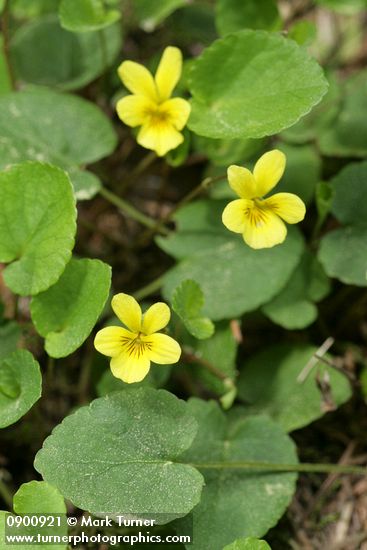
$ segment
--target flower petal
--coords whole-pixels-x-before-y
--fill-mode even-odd
[[[122,343],[122,339],[127,337],[130,338],[135,336],[132,333],[125,329],[121,327],[106,327],[97,332],[95,337],[94,344],[95,348],[101,353],[107,356],[114,357],[120,354],[123,348]]]
[[[160,106],[160,111],[168,116],[171,123],[177,130],[182,130],[186,124],[190,114],[191,108],[189,102],[184,99],[180,98],[174,98],[166,101]]]
[[[232,165],[228,168],[227,173],[228,181],[230,186],[235,192],[238,196],[244,199],[250,199],[258,197],[255,178],[251,172],[246,168],[236,165]]]
[[[258,219],[254,224],[254,217],[246,218],[243,234],[243,239],[250,247],[255,249],[270,248],[283,242],[286,238],[287,230],[283,221],[275,214],[270,210],[263,210],[261,216],[261,223]]]
[[[306,212],[306,208],[304,203],[298,196],[291,193],[277,193],[264,201],[267,206],[276,214],[286,221],[287,223],[294,224],[299,222],[303,220]]]
[[[252,207],[253,201],[245,199],[236,199],[228,204],[225,208],[222,214],[222,221],[225,226],[231,231],[238,233],[243,233],[246,221],[246,213],[247,209]]]
[[[253,173],[256,181],[257,193],[257,197],[262,197],[265,195],[278,183],[284,172],[286,163],[286,158],[283,152],[277,150],[273,150],[262,155],[255,165]]]
[[[151,361],[158,364],[170,364],[178,362],[181,354],[181,349],[178,343],[174,339],[167,335],[159,333],[157,333],[146,337],[142,337],[143,341],[149,341],[150,347],[148,354]]]
[[[132,383],[139,382],[145,378],[150,369],[150,362],[149,357],[145,354],[138,357],[136,355],[130,356],[124,352],[111,360],[110,367],[113,375],[118,378],[127,383]]]
[[[170,314],[170,309],[165,303],[159,302],[150,307],[143,316],[142,331],[145,335],[149,335],[154,333],[158,331],[167,326],[169,322],[171,313]]]
[[[160,100],[165,100],[170,97],[174,88],[180,79],[182,70],[182,53],[177,47],[167,47],[164,51],[155,75],[155,80]]]
[[[175,148],[183,142],[183,137],[171,124],[164,122],[155,122],[143,125],[137,137],[137,142],[142,146],[148,149],[155,151],[158,156],[164,156],[169,151]]]
[[[124,325],[134,333],[138,333],[140,331],[141,327],[142,314],[141,309],[137,301],[131,296],[123,293],[119,293],[113,297],[111,302],[112,308],[116,315]]]
[[[129,126],[134,127],[142,125],[146,122],[148,116],[147,113],[155,108],[154,102],[144,96],[138,95],[128,95],[119,100],[116,106],[117,114],[122,121]]]
[[[125,61],[118,67],[118,73],[125,87],[134,94],[144,96],[152,101],[156,102],[158,98],[154,78],[147,68],[140,64],[132,61]]]

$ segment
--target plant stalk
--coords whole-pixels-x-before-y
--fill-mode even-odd
[[[148,228],[152,228],[156,226],[156,221],[138,210],[129,203],[106,188],[102,187],[99,192],[104,198],[116,206],[128,216],[133,219],[137,221]],[[167,235],[169,232],[169,230],[163,226],[160,228],[160,232]]]

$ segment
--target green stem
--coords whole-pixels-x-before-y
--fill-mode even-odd
[[[0,478],[0,496],[11,511],[12,507],[13,501],[13,496],[11,492],[6,485]]]
[[[156,279],[147,285],[143,287],[137,291],[133,294],[135,299],[139,301],[148,296],[160,290],[161,286],[162,287],[164,276],[161,276]]]
[[[367,476],[367,468],[355,466],[345,466],[330,464],[309,463],[289,464],[262,462],[246,461],[242,462],[204,463],[195,463],[190,465],[199,469],[234,469],[257,470],[272,472],[276,471],[283,472],[327,473],[340,474],[352,474]]]
[[[212,178],[210,177],[204,179],[200,184],[191,191],[177,203],[175,207],[163,218],[157,222],[155,224],[152,228],[143,235],[142,240],[144,243],[152,237],[155,233],[162,232],[162,228],[164,228],[167,223],[171,221],[177,211],[190,202],[213,184],[226,178],[226,175],[223,175]]]
[[[156,221],[142,213],[126,201],[112,192],[103,187],[102,187],[99,192],[104,198],[116,206],[128,216],[133,219],[137,221],[143,225],[147,227],[152,228],[156,226]],[[161,227],[160,232],[167,235],[169,231],[166,227]]]
[[[120,190],[124,193],[137,178],[141,174],[155,161],[157,157],[155,153],[152,151],[145,155],[131,172],[128,177],[123,180],[120,186]]]
[[[16,81],[10,57],[10,47],[9,26],[10,4],[10,0],[5,0],[2,17],[1,18],[3,38],[3,51],[4,57],[8,72],[12,89],[15,90],[16,88]]]

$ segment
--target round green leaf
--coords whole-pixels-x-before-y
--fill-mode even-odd
[[[225,36],[229,33],[248,28],[253,29],[278,30],[281,26],[281,22],[276,2],[273,0],[218,0],[216,3],[216,25],[221,36]]]
[[[114,62],[121,48],[121,31],[119,23],[101,31],[106,47],[102,49],[99,32],[81,33],[69,32],[61,27],[57,16],[49,15],[33,20],[19,28],[14,35],[11,45],[12,62],[18,78],[22,81],[28,83],[53,87],[65,90],[74,90],[84,86],[99,76],[110,65]]]
[[[37,537],[38,533],[47,536],[58,536],[62,537],[67,535],[66,517],[66,508],[63,497],[56,488],[43,481],[32,481],[22,485],[14,496],[13,502],[14,512],[17,514],[25,514],[30,516],[35,514],[50,515],[62,515],[60,520],[65,519],[60,526],[56,525],[40,528],[40,526],[23,526],[20,528],[8,528],[7,535],[12,536],[20,535]],[[66,550],[67,544],[31,544],[33,550]],[[7,548],[7,544],[5,541],[5,512],[0,512],[0,547]],[[17,550],[29,550],[30,544],[16,544]]]
[[[229,463],[253,461],[296,464],[297,460],[294,443],[283,431],[281,427],[266,417],[250,417],[237,420],[235,424],[229,423],[217,403],[203,401],[195,398],[188,401],[189,409],[199,423],[199,430],[192,446],[184,455],[183,460],[193,463],[202,471],[205,477],[205,484],[200,503],[192,512],[194,531],[193,544],[189,546],[194,550],[220,550],[236,538],[250,536],[261,537],[277,522],[287,508],[294,492],[296,476],[294,473],[277,473],[226,467]],[[191,521],[188,516],[177,521],[177,533]],[[200,468],[200,463],[209,467],[210,463],[222,464],[222,467],[213,469],[206,467]]]
[[[18,324],[14,322],[9,322],[3,325],[0,325],[0,360],[6,357],[7,355],[16,350],[18,342],[20,338],[21,334],[21,330]]]
[[[270,546],[263,540],[258,539],[253,537],[249,537],[245,538],[239,539],[229,545],[225,546],[222,550],[271,550]]]
[[[290,228],[285,243],[272,249],[254,250],[244,244],[241,236],[229,237],[226,242],[218,244],[217,235],[213,234],[202,235],[193,231],[184,237],[184,245],[188,244],[190,255],[167,273],[164,279],[163,291],[165,298],[170,301],[175,288],[185,279],[194,279],[200,286],[204,294],[205,301],[203,309],[203,314],[214,320],[236,317],[248,311],[252,311],[272,298],[283,288],[300,259],[304,246],[303,240],[297,228]],[[197,251],[192,252],[192,247],[197,245]]]
[[[188,0],[161,0],[157,1],[147,0],[134,0],[133,4],[135,17],[137,18],[141,26],[145,31],[150,32],[154,30],[164,19],[177,9],[188,4]]]
[[[230,35],[213,43],[192,65],[188,84],[193,97],[191,114],[188,125],[191,130],[201,135],[214,138],[258,138],[276,133],[293,124],[302,116],[308,113],[314,105],[318,103],[327,90],[327,84],[320,67],[307,53],[294,42],[276,34],[270,34],[264,31],[243,30]]]
[[[120,19],[121,14],[118,10],[110,9],[106,9],[103,0],[78,0],[76,3],[75,0],[62,0],[59,9],[59,14],[61,25],[67,30],[78,32],[92,31],[101,29],[111,25]]]
[[[80,508],[96,514],[148,515],[163,523],[186,514],[199,502],[203,481],[202,477],[196,469],[189,465],[181,464],[177,457],[190,446],[196,434],[197,426],[185,403],[166,391],[146,388],[139,388],[111,394],[92,402],[90,406],[83,407],[63,421],[46,440],[43,447],[36,457],[35,466],[45,479],[57,487],[63,495]]]
[[[317,302],[327,295],[330,289],[330,285],[329,280],[318,261],[310,252],[306,251],[303,256],[300,263],[295,270],[283,290],[270,302],[261,309],[271,320],[287,329],[299,329],[307,327],[316,320],[318,312],[317,308],[313,302]]]
[[[92,197],[99,189],[101,182],[92,174],[80,171],[79,167],[92,163],[110,154],[115,149],[117,138],[109,119],[94,105],[81,98],[44,89],[34,89],[0,96],[0,168],[4,168],[8,165],[26,160],[44,161],[56,164],[68,171],[73,183],[77,198],[83,199]]]
[[[45,347],[48,354],[52,357],[58,358],[67,356],[79,348],[89,335],[99,317],[108,298],[111,280],[111,268],[106,264],[98,260],[84,259],[80,260],[72,259],[56,284],[33,298],[31,304],[31,316],[37,330],[46,340]]]
[[[365,124],[364,117],[360,115],[367,112],[367,69],[354,75],[346,81],[343,101],[341,107],[340,111],[335,112],[332,119],[329,115],[330,120],[330,124],[319,133],[318,140],[320,150],[323,154],[332,156],[355,157],[366,157],[367,153],[367,129]]]
[[[367,286],[367,225],[351,226],[333,231],[325,235],[321,241],[318,257],[326,272],[330,277],[334,277],[345,283],[360,286]]]
[[[357,225],[362,224],[367,220],[367,161],[357,163],[350,163],[333,178],[330,182],[333,189],[333,194],[332,211],[339,221],[345,224]]]
[[[0,218],[0,262],[11,263],[3,272],[6,284],[15,293],[22,295],[33,295],[47,289],[58,280],[71,256],[76,228],[76,214],[75,201],[70,180],[64,171],[54,166],[35,162],[29,162],[13,166],[0,174],[0,201],[2,210]]]
[[[14,423],[22,417],[34,404],[41,397],[41,374],[38,362],[33,357],[31,353],[25,350],[17,350],[0,361],[0,428],[6,427]],[[11,392],[9,392],[10,382],[12,383]]]
[[[327,372],[330,383],[332,397],[336,405],[340,405],[349,399],[351,395],[351,389],[347,378],[340,373],[324,364],[319,363],[303,383],[298,383],[297,378],[317,350],[318,349],[311,346],[299,346],[277,345],[255,355],[246,362],[238,380],[238,394],[247,404],[248,414],[261,413],[268,414],[288,431],[295,430],[307,425],[324,414],[323,400],[315,380],[316,372]]]
[[[286,154],[287,161],[285,173],[276,188],[276,192],[287,192],[296,194],[304,201],[306,205],[310,203],[314,197],[315,189],[321,175],[321,160],[314,147],[310,146],[293,146],[285,144],[280,144],[278,148]]]
[[[57,488],[43,481],[32,481],[21,486],[14,496],[13,503],[14,511],[19,514],[25,514],[29,513],[38,514],[50,513],[57,514],[65,514],[67,510],[65,504],[64,499]]]

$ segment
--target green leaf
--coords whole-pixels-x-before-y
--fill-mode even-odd
[[[182,282],[175,290],[172,297],[172,307],[175,312],[181,319],[189,332],[198,339],[203,339],[210,338],[213,334],[215,329],[213,324],[210,319],[202,317],[201,313],[204,303],[204,298],[203,293],[200,287],[195,281],[189,279]]]
[[[14,423],[22,417],[34,404],[41,397],[41,375],[38,362],[33,358],[32,354],[25,350],[18,350],[9,355],[0,362],[0,428],[6,427]],[[1,386],[4,382],[4,388]]]
[[[157,237],[156,242],[165,252],[178,259],[186,258],[196,253],[220,246],[233,240],[233,236],[225,227],[221,221],[222,212],[228,201],[216,200],[199,200],[193,202],[182,208],[178,211],[174,218],[176,225],[176,232],[167,237]]]
[[[78,0],[76,3],[75,0],[62,0],[59,9],[59,14],[61,26],[67,30],[78,32],[95,31],[109,26],[119,20],[121,16],[120,11],[113,9],[107,9],[102,0]]]
[[[295,22],[290,28],[287,36],[299,44],[299,45],[306,46],[310,45],[313,42],[317,35],[317,29],[316,25],[312,21],[304,19]]]
[[[187,4],[189,0],[161,0],[157,1],[145,0],[133,0],[133,4],[135,16],[140,23],[140,25],[145,31],[150,32],[154,30],[164,19],[177,9]]]
[[[320,135],[325,128],[332,124],[340,109],[341,95],[341,88],[339,82],[333,74],[328,74],[329,87],[321,102],[309,113],[294,125],[288,128],[282,132],[281,137],[290,143],[299,144],[318,140]]]
[[[17,515],[25,514],[30,516],[35,514],[50,515],[62,515],[66,514],[66,508],[63,497],[56,488],[42,481],[32,481],[22,485],[14,496],[13,504],[14,510]],[[40,534],[47,536],[67,536],[66,515],[65,522],[61,521],[64,517],[60,517],[61,525],[59,526],[55,524],[51,527],[30,526],[18,528],[7,528],[7,535],[11,535],[36,536]],[[67,544],[32,544],[32,549],[37,550],[66,550]],[[7,547],[5,540],[5,512],[0,512],[0,546]],[[30,544],[16,544],[17,550],[29,550]]]
[[[205,402],[194,398],[189,400],[188,407],[199,423],[199,431],[190,449],[183,455],[182,459],[196,464],[205,476],[205,484],[200,503],[192,512],[194,528],[193,550],[222,550],[223,546],[232,542],[234,538],[250,536],[260,537],[266,533],[270,527],[274,526],[286,509],[294,493],[296,476],[292,473],[275,473],[225,467],[228,463],[254,461],[297,464],[297,459],[294,444],[278,425],[264,417],[244,418],[231,425],[215,402]],[[177,532],[190,522],[190,516],[177,521]],[[200,464],[221,463],[219,468],[200,468]]]
[[[260,540],[252,537],[245,538],[239,539],[228,545],[223,548],[223,550],[271,550],[271,547],[264,540]]]
[[[66,508],[64,499],[58,490],[51,485],[43,481],[32,481],[22,485],[14,496],[13,502],[14,510],[17,514],[28,514],[26,513],[39,514],[49,513],[58,514],[66,514]]]
[[[131,389],[131,385],[126,383],[119,379],[113,376],[111,370],[107,369],[103,374],[97,384],[97,396],[102,397],[112,392]],[[168,365],[161,369],[151,369],[146,377],[140,382],[134,384],[134,388],[149,386],[159,388],[165,385],[171,373],[171,367]]]
[[[116,146],[117,138],[110,121],[95,105],[81,98],[44,89],[33,89],[6,95],[0,97],[0,133],[2,137],[0,144],[0,168],[4,168],[8,165],[26,160],[39,160],[53,163],[67,170],[72,180],[77,198],[83,199],[92,197],[100,188],[100,182],[94,175],[80,170],[82,166],[95,162],[111,153]]]
[[[264,304],[277,295],[287,282],[291,274],[300,260],[304,246],[303,240],[298,230],[291,226],[285,243],[272,249],[254,250],[244,244],[240,236],[234,236],[223,227],[221,220],[221,213],[226,203],[211,200],[209,201],[199,201],[183,209],[179,216],[179,231],[171,237],[158,239],[158,244],[165,250],[184,259],[166,274],[164,280],[163,295],[170,301],[176,287],[187,279],[193,279],[199,284],[204,294],[205,302],[202,313],[213,320],[237,317]]]
[[[195,136],[195,148],[198,152],[206,155],[213,164],[217,166],[226,167],[231,164],[237,164],[246,161],[261,151],[266,141],[262,139],[212,139],[199,136]],[[215,185],[211,191],[215,191],[216,187]]]
[[[33,298],[31,304],[31,316],[37,331],[46,339],[45,348],[50,357],[60,358],[69,355],[79,348],[89,335],[98,319],[108,298],[111,281],[111,268],[106,264],[98,260],[86,259],[78,260],[72,259],[56,284]]]
[[[314,147],[310,146],[293,146],[284,144],[280,144],[278,148],[285,153],[287,161],[286,168],[283,177],[277,185],[275,192],[288,192],[296,194],[304,201],[306,205],[312,201],[314,196],[316,185],[320,179],[321,171],[321,160]]]
[[[192,350],[192,356],[198,358],[197,362],[193,361],[194,371],[195,377],[199,379],[201,383],[211,391],[219,395],[228,392],[228,386],[222,381],[207,370],[199,361],[204,360],[212,365],[230,380],[233,382],[236,374],[236,364],[237,344],[229,323],[225,321],[216,324],[215,329],[215,334],[209,339],[200,341],[196,341],[192,338],[183,341],[185,346]]]
[[[330,181],[333,191],[332,211],[339,221],[345,224],[357,225],[366,223],[367,217],[367,161],[356,163],[350,163],[343,169]]]
[[[359,72],[348,79],[345,84],[344,97],[340,111],[334,113],[329,125],[320,133],[318,141],[320,150],[323,154],[331,156],[356,157],[366,157],[367,153],[367,128],[364,118],[361,113],[367,113],[367,70]]]
[[[121,48],[121,29],[119,24],[113,25],[108,28],[97,32],[81,33],[70,32],[62,28],[56,15],[48,15],[30,21],[19,28],[15,33],[11,43],[11,56],[13,65],[18,78],[25,83],[54,87],[65,90],[73,90],[81,88],[95,79],[105,71],[107,67],[113,64]],[[105,49],[101,45],[101,34],[105,43]]]
[[[171,14],[167,22],[169,28],[177,43],[183,44],[189,46],[193,43],[198,42],[203,45],[208,45],[217,38],[217,34],[215,26],[214,11],[212,5],[204,3],[194,3],[188,4]]]
[[[289,330],[305,328],[314,322],[317,318],[318,312],[314,302],[318,301],[325,297],[330,291],[330,285],[329,280],[318,261],[308,250],[303,256],[300,263],[295,270],[286,286],[274,299],[263,307],[262,311],[274,322]]]
[[[178,458],[191,444],[197,432],[197,423],[188,410],[187,404],[166,391],[147,388],[139,388],[111,394],[92,402],[90,406],[80,408],[62,422],[46,440],[43,447],[36,457],[35,466],[45,479],[57,487],[64,497],[72,501],[74,505],[95,514],[147,515],[157,518],[157,522],[164,523],[188,513],[199,501],[203,482],[202,477],[196,469],[181,462]]]
[[[273,0],[217,0],[216,5],[216,25],[220,35],[224,36],[230,33],[244,29],[262,29],[271,31],[280,29],[282,25],[276,2]]]
[[[12,321],[0,326],[0,360],[4,358],[9,354],[16,350],[21,334],[21,330],[18,324]]]
[[[248,414],[260,413],[267,414],[279,423],[286,431],[292,431],[307,425],[323,415],[326,411],[323,405],[323,400],[315,380],[315,373],[327,373],[330,383],[332,398],[337,406],[345,402],[351,397],[350,384],[345,376],[324,364],[318,363],[312,372],[303,383],[298,382],[297,378],[317,350],[318,349],[311,346],[290,346],[285,344],[273,346],[256,354],[246,362],[238,380],[238,394],[246,403]]]
[[[57,167],[37,162],[29,162],[13,166],[0,174],[0,202],[2,206],[2,215],[0,219],[0,262],[10,263],[3,272],[5,283],[15,293],[22,295],[33,295],[47,289],[58,280],[71,256],[76,228],[76,210],[72,187],[67,174]]]
[[[318,257],[326,272],[331,277],[335,277],[346,284],[350,284],[358,286],[367,286],[367,225],[362,226],[352,226],[335,230],[325,235],[321,241]]]
[[[267,135],[272,135],[293,124],[301,117],[308,113],[314,105],[318,103],[327,90],[327,84],[320,67],[307,53],[294,42],[279,35],[262,31],[244,30],[230,35],[213,43],[192,65],[188,84],[193,97],[192,102],[192,110],[188,125],[191,130],[201,135],[213,138],[260,138]],[[274,98],[276,98],[276,109],[274,109]],[[282,74],[286,78],[278,78]]]

